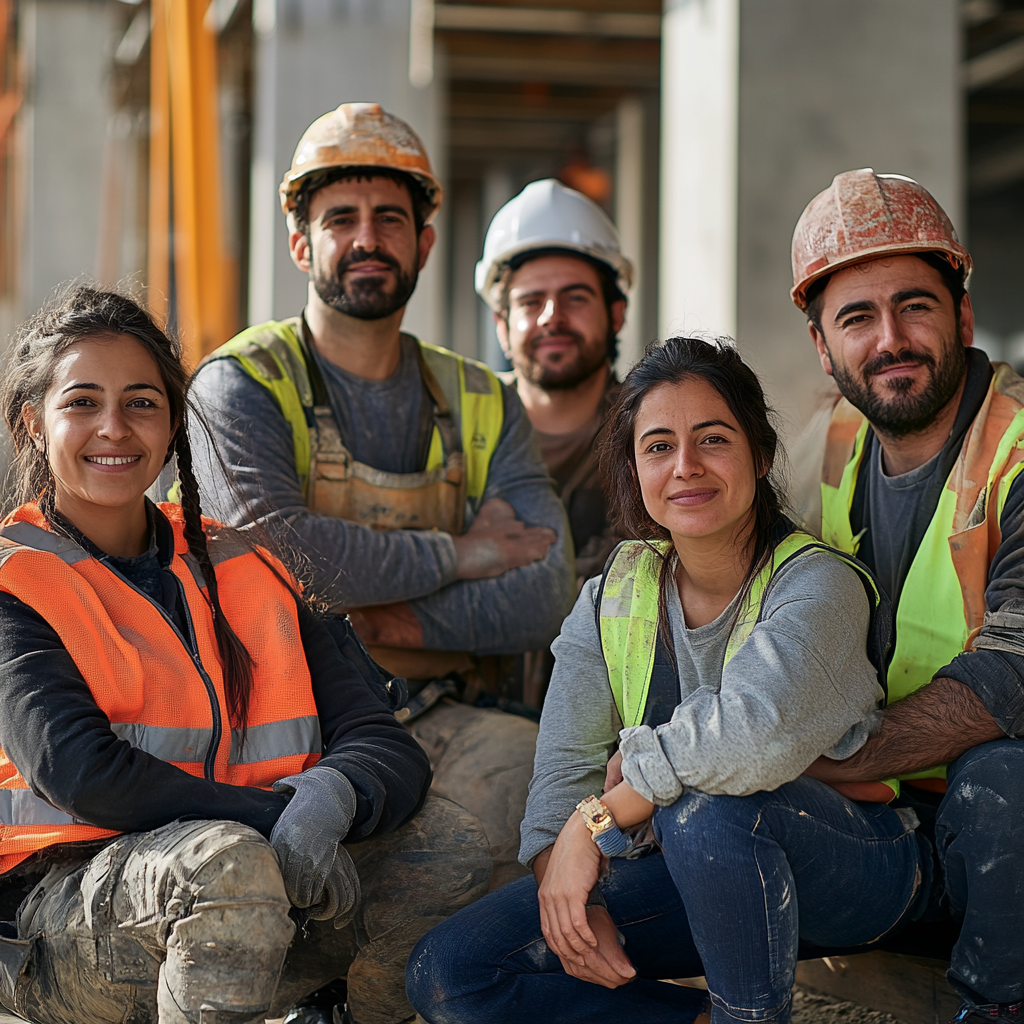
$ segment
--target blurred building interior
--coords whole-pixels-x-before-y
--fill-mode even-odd
[[[407,326],[425,339],[502,366],[490,315],[472,291],[473,270],[490,216],[528,181],[553,175],[599,201],[617,224],[639,273],[621,346],[621,370],[655,337],[684,330],[733,335],[767,381],[789,432],[805,418],[824,387],[801,317],[789,301],[789,238],[800,209],[840,171],[860,166],[915,176],[943,203],[974,254],[978,342],[993,356],[1024,364],[1024,113],[1024,0],[360,0],[0,0],[0,333],[5,337],[62,281],[84,278],[148,289],[149,302],[180,331],[194,361],[248,323],[298,312],[306,281],[291,265],[276,189],[298,137],[312,119],[343,101],[374,100],[409,121],[423,138],[447,187],[438,246],[409,308]]]

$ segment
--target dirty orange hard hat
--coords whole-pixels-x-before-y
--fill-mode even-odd
[[[793,301],[803,311],[807,306],[807,292],[813,282],[844,267],[888,256],[933,252],[946,259],[966,282],[972,267],[971,257],[959,241],[951,221],[930,193],[916,181],[901,175],[875,173],[871,167],[837,174],[829,187],[812,199],[797,222],[792,241]]]
[[[441,185],[433,171],[423,143],[407,123],[373,103],[345,103],[316,119],[304,132],[296,148],[291,165],[279,187],[281,204],[286,216],[296,209],[298,194],[314,175],[320,175],[338,168],[381,168],[406,173],[423,187],[429,206],[426,221],[430,221],[440,206],[443,193]]]

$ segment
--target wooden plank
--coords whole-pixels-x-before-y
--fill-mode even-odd
[[[899,954],[875,951],[851,956],[840,956],[802,962],[797,966],[796,982],[805,988],[889,1014],[907,1024],[947,1024],[960,1006],[960,998],[945,978],[947,963]]]

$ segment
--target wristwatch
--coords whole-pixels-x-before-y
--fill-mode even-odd
[[[589,796],[576,805],[586,826],[591,833],[591,837],[602,853],[610,857],[620,854],[626,850],[628,843],[627,838],[617,825],[612,814],[596,796]]]

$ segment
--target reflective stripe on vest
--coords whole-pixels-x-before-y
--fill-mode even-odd
[[[29,790],[0,790],[0,825],[7,826],[34,825],[65,825],[84,824],[40,798]]]
[[[287,570],[267,554],[258,555],[218,524],[204,521],[224,614],[253,658],[254,669],[245,742],[241,744],[239,731],[229,726],[223,676],[209,605],[190,565],[180,507],[160,505],[174,532],[174,551],[169,568],[179,582],[195,647],[191,651],[166,614],[122,577],[69,540],[51,532],[36,505],[29,504],[11,514],[0,529],[0,587],[38,612],[56,631],[117,738],[192,775],[234,785],[268,788],[278,779],[304,770],[320,760],[322,739],[292,591],[285,584]],[[0,750],[0,873],[7,871],[26,856],[53,843],[73,842],[117,834],[82,823],[33,794],[13,763]]]
[[[973,637],[982,625],[987,607],[985,595],[990,565],[1001,542],[1000,519],[1010,487],[1024,466],[1024,382],[1008,365],[996,363],[988,393],[966,437],[905,580],[895,615],[896,647],[889,671],[890,701],[899,700],[930,682],[934,675],[960,653],[970,649]],[[856,555],[861,537],[853,535],[850,514],[870,426],[862,415],[844,400],[837,404],[830,423],[822,475],[822,536],[826,543]],[[943,777],[944,766],[904,778]]]
[[[614,700],[624,727],[634,726],[642,721],[648,699],[657,643],[659,611],[659,578],[664,559],[670,548],[669,541],[623,541],[612,555],[602,581],[598,611],[598,622],[603,655]],[[880,597],[874,582],[865,568],[835,549],[828,547],[802,531],[793,530],[776,546],[771,561],[756,576],[742,605],[728,639],[723,667],[728,664],[750,636],[760,618],[764,599],[776,574],[793,560],[815,551],[826,551],[854,569],[865,582],[878,605]]]
[[[308,492],[312,447],[311,435],[314,394],[300,336],[301,318],[294,318],[284,321],[272,321],[249,328],[208,356],[206,361],[222,358],[234,358],[247,374],[270,391],[291,429],[296,467],[303,492]],[[445,349],[417,341],[427,364],[437,379],[459,425],[467,472],[467,493],[470,500],[479,501],[485,490],[491,458],[497,446],[503,422],[503,401],[500,382],[486,366]],[[434,426],[425,470],[430,471],[444,466],[444,453],[440,431]]]

